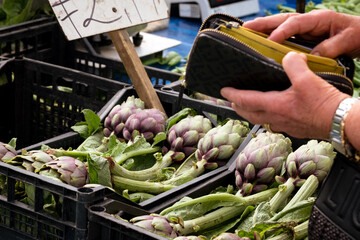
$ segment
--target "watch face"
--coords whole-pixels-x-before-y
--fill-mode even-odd
[[[209,1],[211,8],[217,7],[223,5],[229,4],[230,3],[239,2],[239,0],[209,0]]]

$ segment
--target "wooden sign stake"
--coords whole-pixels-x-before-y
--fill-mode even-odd
[[[120,30],[112,31],[108,33],[117,51],[132,82],[137,93],[142,101],[144,101],[147,106],[152,108],[156,108],[165,113],[165,111],[152,85],[150,80],[140,59],[137,54],[134,46],[130,39],[129,35],[126,29],[122,29]]]

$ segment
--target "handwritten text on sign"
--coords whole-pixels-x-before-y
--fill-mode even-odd
[[[169,17],[167,5],[164,0],[48,0],[68,40],[72,40],[110,31],[127,28],[133,26],[158,20],[167,18]]]

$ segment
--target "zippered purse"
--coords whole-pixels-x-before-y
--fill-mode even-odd
[[[185,76],[185,88],[221,99],[220,89],[227,86],[233,87],[239,89],[267,91],[287,89],[291,84],[281,64],[282,58],[290,51],[304,52],[307,55],[308,65],[313,72],[336,87],[341,91],[346,93],[352,96],[353,90],[353,85],[352,80],[354,72],[354,65],[353,60],[349,57],[343,56],[333,59],[309,54],[312,48],[315,44],[293,38],[287,40],[281,44],[268,40],[267,35],[242,27],[243,21],[232,16],[220,13],[216,13],[208,17],[202,24],[191,49],[186,67]]]

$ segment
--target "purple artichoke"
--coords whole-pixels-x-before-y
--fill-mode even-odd
[[[52,172],[53,175],[55,173],[54,177],[55,177],[61,180],[66,183],[75,187],[82,187],[89,182],[88,173],[86,165],[81,161],[77,159],[70,157],[66,156],[62,156],[52,161],[46,163],[43,168],[50,170],[55,170],[56,172]]]
[[[151,109],[145,109],[137,113],[133,114],[129,117],[125,123],[123,130],[123,135],[126,140],[134,140],[135,137],[142,134],[147,141],[151,142],[155,135],[160,132],[164,132],[165,130],[166,119],[167,119],[166,115],[158,109],[153,108]]]
[[[238,120],[229,120],[223,125],[218,125],[217,127],[213,128],[206,133],[204,137],[199,140],[198,144],[198,148],[195,153],[198,160],[199,161],[203,159],[209,162],[219,162],[229,159],[234,153],[243,141],[250,131],[249,127]]]
[[[30,171],[38,174],[44,176],[51,178],[54,180],[66,183],[76,187],[81,187],[85,185],[89,181],[87,168],[85,164],[79,160],[71,157],[64,156],[57,158],[55,156],[39,150],[36,150],[27,152],[22,155],[18,155],[6,163],[23,168],[28,171]]]
[[[200,115],[190,116],[181,120],[170,128],[168,135],[167,140],[170,145],[170,149],[176,153],[181,152],[185,154],[185,158],[189,156],[196,151],[198,142],[212,127],[210,120]],[[178,162],[184,159],[177,159]]]
[[[10,160],[6,162],[6,163],[17,166],[23,168],[28,171],[34,172],[35,173],[39,173],[39,172],[45,164],[46,163],[51,161],[55,159],[55,157],[42,151],[39,150],[36,150],[32,151],[26,152],[21,155],[18,155]]]
[[[194,93],[194,97],[195,99],[204,100],[206,102],[213,103],[220,106],[224,106],[231,107],[231,103],[230,102],[225,100],[212,97],[198,92],[196,92]]]
[[[0,142],[0,160],[4,162],[8,161],[15,157],[17,154],[15,148],[8,144]]]
[[[180,236],[173,239],[174,240],[206,240],[209,239],[204,236]]]
[[[157,214],[152,214],[150,215],[145,215],[136,217],[131,219],[130,222],[135,223],[133,224],[137,226],[145,229],[151,232],[161,235],[163,235],[169,238],[173,238],[177,237],[177,233],[173,230],[171,223],[171,221],[165,217]]]
[[[241,194],[245,196],[254,193],[267,189],[275,180],[275,176],[279,175],[281,171],[284,162],[292,150],[290,139],[281,134],[277,134],[268,132],[264,132],[259,134],[249,142],[242,152],[239,155],[236,160],[236,169],[235,174],[237,187],[241,190]]]
[[[310,140],[306,144],[301,146],[295,151],[289,154],[286,161],[286,167],[287,173],[289,177],[298,178],[304,180],[308,178],[312,174],[316,176],[320,182],[326,177],[330,170],[334,160],[336,153],[333,147],[330,143],[323,141],[319,142],[316,140]]]
[[[142,100],[133,96],[129,96],[126,101],[119,105],[114,106],[106,118],[104,122],[104,134],[107,138],[112,133],[116,135],[117,137],[122,138],[122,131],[126,121],[132,114],[137,113],[145,108],[144,103]]]
[[[250,240],[250,238],[244,237],[240,237],[236,234],[232,233],[221,233],[220,235],[212,239],[215,240]]]

